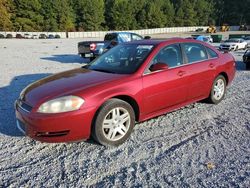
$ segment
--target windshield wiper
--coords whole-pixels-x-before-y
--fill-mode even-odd
[[[116,73],[116,72],[108,70],[95,68],[91,68],[93,69],[89,69],[92,70],[101,72],[110,73]]]

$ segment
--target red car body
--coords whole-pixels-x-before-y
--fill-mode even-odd
[[[91,133],[92,123],[98,110],[103,103],[109,99],[113,98],[117,98],[127,101],[133,108],[136,115],[136,121],[140,122],[148,119],[174,110],[186,105],[206,98],[209,96],[214,79],[221,74],[226,78],[228,84],[232,83],[235,73],[235,59],[228,53],[223,54],[208,44],[190,39],[171,39],[164,41],[159,41],[149,40],[132,42],[138,44],[147,44],[154,45],[154,48],[134,74],[114,74],[101,72],[80,68],[56,74],[38,81],[27,87],[16,102],[15,108],[19,127],[23,128],[28,136],[34,139],[46,142],[63,142],[89,139]],[[209,59],[201,62],[190,64],[184,64],[178,67],[161,71],[153,72],[149,74],[145,73],[145,70],[152,59],[162,47],[177,43],[196,43],[201,44],[213,50],[217,53],[218,57]],[[66,95],[75,95],[83,98],[85,102],[80,109],[76,111],[53,114],[45,114],[36,112],[40,105],[49,100]]]

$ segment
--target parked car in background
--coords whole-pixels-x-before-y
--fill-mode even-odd
[[[249,36],[242,38],[246,41],[244,42],[247,42],[247,47],[250,48],[250,36]]]
[[[55,39],[55,36],[53,34],[49,34],[48,37],[48,39]]]
[[[247,71],[248,70],[250,70],[250,50],[246,50],[243,56],[243,62],[245,63]]]
[[[35,34],[31,36],[33,37],[31,38],[35,39],[39,39],[39,36]]]
[[[19,39],[23,39],[25,37],[23,35],[18,33],[17,35],[16,33],[16,38]]]
[[[218,51],[212,46],[206,43],[191,39],[179,39],[175,38],[162,41],[158,40],[141,40],[123,43],[111,49],[89,64],[81,68],[75,69],[50,76],[34,83],[30,85],[22,91],[15,105],[18,128],[31,138],[45,142],[63,142],[87,139],[92,135],[95,140],[101,144],[109,146],[116,146],[126,141],[130,135],[136,122],[140,122],[166,113],[182,107],[191,103],[205,99],[212,103],[217,104],[222,101],[225,95],[227,87],[232,81],[235,75],[235,61],[233,57],[230,53],[222,53]]]
[[[56,39],[60,39],[61,38],[59,34],[56,34],[55,37]]]
[[[201,35],[197,37],[196,40],[197,40],[209,43],[213,43],[213,40],[211,36],[205,36]]]
[[[6,38],[11,39],[13,38],[13,35],[12,34],[8,34],[7,33]]]
[[[230,50],[236,51],[242,49],[244,49],[244,51],[247,47],[247,43],[244,39],[238,38],[231,38],[233,39],[229,39],[225,41],[221,44],[220,43],[219,49],[221,50],[232,51]]]
[[[40,34],[39,37],[39,39],[47,39],[47,35],[44,34]]]
[[[104,41],[89,41],[79,42],[78,45],[78,52],[82,57],[86,58],[90,58],[90,60],[92,60],[99,56],[111,48],[117,45],[122,43],[127,42],[138,40],[142,40],[145,39],[141,36],[135,33],[127,32],[115,32],[111,33],[105,34]],[[147,36],[144,38],[148,39],[151,37]]]
[[[29,33],[25,33],[24,36],[25,39],[32,39],[32,35],[28,34]]]
[[[1,39],[5,38],[4,34],[0,34],[0,39]]]

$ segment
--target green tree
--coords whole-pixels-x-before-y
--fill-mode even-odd
[[[73,12],[73,8],[70,6],[70,2],[67,0],[54,0],[54,9],[57,25],[58,23],[58,27],[59,31],[74,31],[75,29],[74,23],[75,17],[73,16],[75,16]]]
[[[94,31],[101,30],[103,29],[103,25],[105,21],[104,14],[104,1],[102,0],[79,0],[75,2],[74,8],[76,12],[76,24],[78,29],[81,30],[87,30]]]
[[[0,0],[0,19],[1,17],[0,22],[0,31],[10,31],[12,29],[11,14],[11,7],[12,5],[10,0]]]
[[[43,20],[43,18],[40,14],[41,5],[39,1],[40,0],[31,0],[33,1],[27,0],[14,0],[15,12],[15,18],[14,16],[15,26],[16,30],[21,31],[40,31]]]

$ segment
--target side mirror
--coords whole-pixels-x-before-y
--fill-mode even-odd
[[[166,64],[164,63],[159,63],[161,62],[154,64],[149,68],[151,72],[152,71],[153,72],[162,70],[166,70],[170,67]]]
[[[119,43],[118,42],[113,40],[112,42],[111,40],[111,45],[114,46],[115,46]]]
[[[151,39],[151,37],[149,36],[145,36],[144,39]]]

